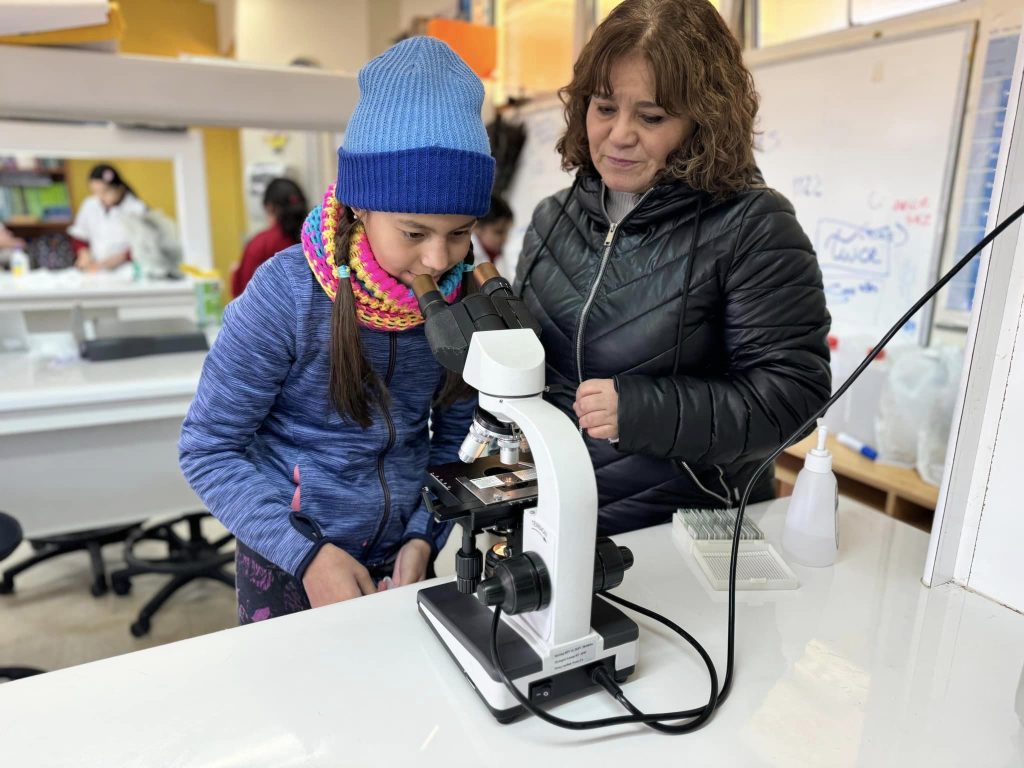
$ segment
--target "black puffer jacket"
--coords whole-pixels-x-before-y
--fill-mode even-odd
[[[516,287],[541,325],[552,401],[575,420],[572,407],[576,388],[583,379],[614,378],[619,394],[619,443],[587,438],[598,481],[601,534],[610,534],[666,522],[677,507],[733,505],[758,464],[827,399],[831,390],[827,335],[830,325],[817,259],[787,200],[775,191],[757,188],[718,202],[682,183],[656,186],[612,232],[603,207],[603,186],[599,179],[580,175],[577,185],[542,201],[533,215],[517,270]],[[772,497],[770,471],[751,495],[754,501]]]

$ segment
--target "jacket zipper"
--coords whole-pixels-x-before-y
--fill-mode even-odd
[[[609,229],[604,241],[602,258],[597,275],[592,285],[587,299],[581,311],[577,327],[576,348],[576,356],[578,379],[581,385],[583,381],[583,339],[587,317],[596,297],[596,293],[601,283],[610,257],[615,235],[619,228],[626,220],[642,203],[645,198],[650,194],[651,190],[647,190],[640,198],[631,210],[627,212],[619,222],[613,223],[609,221]],[[604,200],[605,188],[602,182],[602,207],[604,207]]]
[[[640,205],[647,196],[652,191],[648,189],[619,222],[615,223],[609,222],[609,229],[603,244],[604,249],[599,270],[580,315],[577,329],[576,346],[576,358],[579,383],[583,383],[583,338],[587,316],[594,302],[597,290],[603,278],[611,252],[615,235],[619,227]],[[733,506],[732,495],[725,481],[723,470],[716,464],[720,481],[726,493],[725,497],[716,494],[701,483],[687,463],[680,461],[680,465],[687,473],[701,491],[730,508]],[[604,205],[605,188],[602,182],[602,208]]]
[[[396,434],[393,419],[386,405],[382,403],[381,407],[384,418],[388,428],[388,440],[383,450],[378,457],[377,464],[378,477],[383,491],[384,507],[383,515],[373,538],[363,551],[371,553],[380,540],[386,530],[390,515],[390,491],[386,479],[384,461],[386,455],[394,445]],[[385,387],[390,385],[395,369],[397,358],[397,337],[395,333],[389,333],[389,361],[384,383]]]

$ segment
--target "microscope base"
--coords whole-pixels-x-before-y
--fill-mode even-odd
[[[559,662],[550,654],[545,659],[512,627],[503,620],[499,626],[498,643],[501,660],[507,674],[520,690],[538,704],[547,703],[576,694],[594,686],[590,679],[590,672],[595,666],[604,665],[618,682],[624,682],[636,667],[638,626],[617,608],[598,596],[593,596],[592,632],[598,636],[597,648],[588,649],[579,662],[569,665]],[[459,594],[454,582],[421,589],[416,599],[421,613],[499,722],[508,723],[525,713],[525,709],[508,690],[490,660],[490,636],[493,613],[473,595]]]

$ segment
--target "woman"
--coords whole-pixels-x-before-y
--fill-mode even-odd
[[[141,217],[148,209],[112,165],[100,164],[93,167],[89,176],[89,186],[91,194],[82,204],[68,233],[72,239],[76,254],[76,268],[92,272],[114,269],[130,259],[130,239],[125,222],[128,217]]]
[[[764,185],[751,152],[757,99],[737,41],[707,0],[626,0],[598,27],[576,64],[572,81],[562,92],[568,129],[557,145],[566,169],[578,171],[574,186],[543,201],[534,213],[517,271],[517,287],[541,325],[553,400],[585,429],[598,480],[600,533],[611,534],[668,521],[677,507],[732,506],[758,464],[828,398],[831,389],[827,337],[830,322],[815,254],[787,199]],[[770,472],[754,490],[753,501],[772,497]]]
[[[235,298],[242,293],[258,267],[279,252],[300,242],[301,228],[309,209],[304,193],[296,183],[286,178],[275,178],[268,184],[263,197],[263,206],[268,218],[268,228],[255,235],[246,245],[241,260],[232,275],[232,291]]]

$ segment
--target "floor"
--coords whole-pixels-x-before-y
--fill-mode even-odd
[[[197,580],[181,589],[153,618],[149,635],[136,639],[129,630],[141,608],[163,585],[168,576],[148,575],[136,577],[129,595],[119,596],[110,591],[97,599],[90,594],[91,575],[88,553],[80,552],[59,557],[30,569],[16,577],[14,594],[0,596],[0,666],[30,666],[49,671],[135,651],[216,631],[237,625],[235,595],[226,585],[210,580]],[[103,550],[108,573],[124,566],[123,545],[113,544]],[[447,547],[436,564],[440,575],[453,573],[454,547]],[[13,565],[33,554],[30,546],[26,541],[0,567]],[[203,531],[214,538],[225,530],[214,519],[208,519]],[[159,554],[160,544],[145,543],[152,557]]]
[[[181,589],[153,619],[150,633],[142,638],[133,638],[129,629],[141,607],[160,589],[168,577],[159,575],[137,576],[128,595],[119,596],[110,591],[97,599],[90,594],[91,575],[88,553],[82,552],[64,555],[25,571],[16,578],[14,594],[0,596],[0,665],[37,667],[48,671],[125,653],[227,628],[237,623],[234,591],[225,585],[209,580],[198,580]],[[124,566],[123,545],[113,544],[103,548],[108,573]],[[11,565],[31,555],[31,547],[26,541],[3,565]],[[154,556],[159,552],[159,545],[150,542],[151,551]]]

